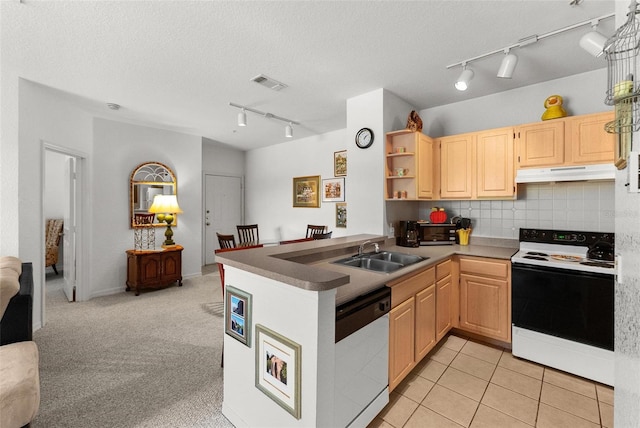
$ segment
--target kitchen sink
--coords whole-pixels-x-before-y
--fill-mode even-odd
[[[422,257],[408,254],[384,251],[377,253],[368,253],[334,261],[331,263],[373,271],[386,273],[390,273],[427,259]]]

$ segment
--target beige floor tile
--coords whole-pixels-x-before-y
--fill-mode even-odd
[[[601,419],[602,426],[608,428],[614,428],[614,417],[613,406],[602,402],[599,404]]]
[[[490,346],[470,341],[468,341],[463,347],[460,352],[464,354],[472,356],[490,363],[497,364],[502,354],[502,349],[495,348]]]
[[[436,384],[438,384],[474,400],[478,402],[480,401],[489,382],[451,367],[449,367],[443,374]]]
[[[512,391],[494,384],[490,383],[482,399],[481,403],[517,419],[530,425],[535,424],[538,405],[538,401]]]
[[[395,428],[395,427],[382,419],[381,417],[377,417],[366,427],[369,428]]]
[[[470,426],[470,428],[527,428],[532,426],[489,407],[481,404],[476,413]]]
[[[468,427],[474,415],[478,405],[476,401],[436,384],[423,401],[422,405],[435,412],[465,427]]]
[[[504,351],[498,364],[497,365],[508,369],[537,379],[542,380],[544,372],[544,367],[526,360],[515,357],[509,352]]]
[[[542,387],[542,391],[540,400],[541,402],[595,423],[600,423],[598,404],[596,400],[566,389],[558,387],[552,384],[544,382]]]
[[[437,381],[447,368],[447,365],[431,359],[426,357],[414,370],[415,373],[424,378],[433,382],[437,382]]]
[[[598,401],[611,405],[615,404],[614,403],[614,388],[605,385],[596,384],[596,389],[597,397]]]
[[[453,335],[450,335],[444,339],[443,342],[443,346],[449,349],[453,350],[457,352],[461,350],[464,345],[467,341],[467,340],[457,336]]]
[[[423,406],[419,406],[403,428],[459,428],[463,426],[454,422]]]
[[[546,367],[543,381],[568,390],[579,393],[590,398],[596,399],[595,382],[563,372]]]
[[[537,428],[559,428],[563,427],[572,428],[599,428],[600,424],[595,424],[586,420],[571,414],[547,405],[541,402],[538,414]]]
[[[413,373],[406,377],[394,391],[420,404],[435,383]]]
[[[539,400],[541,391],[542,381],[498,366],[490,382],[519,393],[535,400]]]
[[[418,406],[418,403],[393,391],[390,395],[389,402],[378,416],[394,427],[399,428],[403,426]]]
[[[487,381],[491,379],[496,367],[496,365],[465,354],[459,353],[450,364],[450,366],[467,373]]]
[[[445,347],[440,347],[431,353],[433,354],[429,354],[430,358],[443,364],[448,365],[450,364],[457,354],[457,352]]]

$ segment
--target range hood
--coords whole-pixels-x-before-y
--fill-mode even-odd
[[[517,170],[516,174],[515,183],[522,183],[551,182],[562,181],[575,181],[598,180],[614,180],[616,168],[613,164],[594,164],[590,165],[568,166]]]

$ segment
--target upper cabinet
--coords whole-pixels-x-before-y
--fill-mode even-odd
[[[474,134],[464,134],[444,137],[439,140],[440,182],[440,198],[451,198],[459,199],[472,197],[472,187],[474,171],[473,157]]]
[[[517,169],[579,165],[599,163],[614,163],[615,134],[610,134],[605,131],[605,124],[613,120],[614,112],[605,112],[585,115],[574,116],[519,126],[517,130]]]
[[[385,198],[389,200],[405,200],[432,199],[434,195],[433,150],[433,139],[421,133],[407,130],[401,130],[387,133],[386,138]]]

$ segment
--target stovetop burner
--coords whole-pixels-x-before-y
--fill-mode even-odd
[[[548,257],[549,255],[545,253],[539,252],[528,252],[525,254],[533,256],[537,256]]]
[[[532,254],[537,254],[535,253],[527,253],[528,254],[523,256],[523,258],[527,259],[538,260],[548,260],[544,257],[542,257],[535,255],[529,255]]]
[[[605,268],[614,268],[614,264],[613,262],[599,261],[581,261],[580,264],[588,266],[602,267]]]

